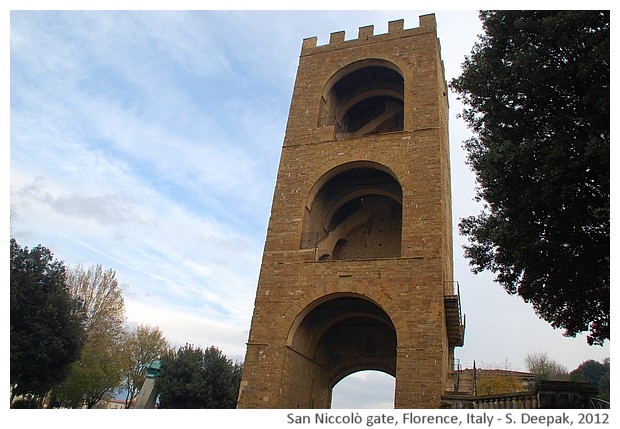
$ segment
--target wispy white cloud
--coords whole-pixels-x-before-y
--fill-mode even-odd
[[[15,108],[37,106],[36,113],[30,110],[23,116],[18,116],[12,127],[17,136],[12,147],[33,148],[19,153],[12,160],[18,164],[20,156],[32,159],[33,151],[45,147],[44,154],[36,153],[47,162],[62,159],[65,163],[68,156],[80,163],[74,147],[99,159],[98,168],[107,163],[115,165],[110,171],[121,168],[162,192],[178,194],[170,197],[213,215],[235,219],[239,225],[246,224],[258,205],[264,210],[267,206],[276,164],[273,157],[264,157],[261,147],[281,141],[286,109],[281,107],[275,116],[273,108],[251,109],[253,95],[210,96],[207,89],[215,87],[209,82],[196,81],[193,86],[203,86],[203,97],[212,104],[206,110],[191,90],[179,87],[185,75],[164,70],[159,57],[139,60],[121,52],[152,52],[149,41],[156,40],[155,46],[164,45],[166,53],[179,45],[201,65],[206,51],[199,43],[187,48],[188,28],[196,28],[198,20],[186,19],[185,13],[173,13],[169,24],[164,26],[161,13],[133,14],[110,17],[108,13],[87,13],[75,28],[66,28],[62,36],[74,44],[73,49],[65,49],[59,34],[33,34],[29,44],[24,36],[17,37],[16,47],[32,44],[39,39],[47,40],[49,53],[62,67],[37,67],[42,51],[33,51],[30,55],[16,54],[15,64],[25,72],[24,82],[31,75],[35,85],[18,85],[14,95]],[[136,22],[145,24],[145,31],[134,37]],[[72,13],[65,13],[58,20],[71,22]],[[238,211],[230,211],[230,201],[237,204]],[[279,117],[280,127],[255,124],[273,124]],[[226,76],[226,70],[218,69],[218,76]],[[261,113],[263,121],[252,121]],[[33,123],[49,125],[45,129]],[[74,39],[91,41],[77,43]],[[265,175],[266,166],[272,173]],[[246,128],[253,132],[238,132]],[[230,174],[234,164],[236,174]],[[274,149],[263,152],[274,154]]]

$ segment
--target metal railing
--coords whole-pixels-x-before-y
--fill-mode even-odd
[[[595,409],[610,409],[610,402],[604,400],[596,397],[590,397],[589,400],[590,408]]]

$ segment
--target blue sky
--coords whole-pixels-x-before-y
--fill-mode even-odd
[[[345,30],[348,38],[356,38],[358,26],[375,25],[375,34],[384,33],[390,20],[404,19],[406,28],[418,27],[418,15],[435,12],[447,81],[459,75],[461,63],[481,31],[476,12],[443,10],[325,11],[12,11],[10,15],[10,234],[23,246],[45,245],[69,266],[99,264],[115,270],[124,295],[128,322],[158,326],[173,344],[215,345],[232,359],[243,360],[277,170],[302,39],[317,36],[319,45],[327,43],[331,32]],[[588,347],[584,336],[567,338],[536,317],[531,307],[516,297],[508,296],[489,273],[473,276],[461,252],[465,240],[455,233],[455,275],[460,284],[463,311],[467,316],[465,347],[456,350],[463,366],[502,367],[522,371],[527,353],[544,352],[571,371],[586,359],[602,360],[610,355],[610,347]],[[471,134],[456,116],[462,107],[450,93],[450,123],[454,222],[481,209],[474,201],[474,179],[465,162],[460,143]],[[340,385],[334,395],[342,407],[387,406],[378,393],[393,389],[393,381],[373,374],[358,374],[356,383]],[[365,390],[373,393],[371,400],[363,399]]]

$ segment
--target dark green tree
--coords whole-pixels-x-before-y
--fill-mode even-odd
[[[598,385],[599,389],[599,393],[598,397],[605,400],[609,402],[611,401],[610,396],[610,380],[611,376],[610,371],[610,362],[609,358],[604,361],[604,365],[606,370],[604,374],[601,377]]]
[[[459,225],[460,233],[468,237],[465,253],[475,273],[490,269],[508,293],[517,294],[533,306],[536,313],[555,328],[563,329],[566,337],[588,331],[587,343],[602,345],[610,334],[610,18],[609,11],[482,11],[480,15],[484,32],[462,65],[462,74],[449,84],[466,106],[461,115],[475,135],[464,142],[468,163],[477,177],[477,200],[484,203],[480,215],[463,218]]]
[[[602,363],[591,359],[583,362],[574,370],[570,374],[570,379],[574,381],[586,382],[590,383],[599,389],[598,397],[609,401],[610,391],[610,362],[608,358]]]
[[[160,376],[156,380],[156,388],[159,394],[160,408],[185,409],[216,409],[235,408],[241,379],[242,365],[231,361],[218,349],[212,346],[204,350],[190,345],[185,345],[176,351],[171,350],[162,359]]]
[[[31,249],[19,245],[16,240],[10,239],[11,270],[10,275],[10,367],[11,403],[16,395],[31,395],[40,399],[68,376],[71,364],[79,358],[85,339],[84,315],[81,311],[81,303],[73,299],[67,289],[65,282],[65,267],[62,261],[55,260],[51,251],[47,248],[40,245]]]

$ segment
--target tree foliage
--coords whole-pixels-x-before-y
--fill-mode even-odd
[[[510,294],[518,294],[531,305],[539,316],[569,336],[588,331],[588,344],[602,344],[609,338],[610,258],[610,11],[484,11],[480,13],[484,32],[462,65],[462,74],[450,83],[466,106],[462,114],[475,136],[464,142],[468,163],[477,176],[477,199],[485,204],[481,214],[460,220],[460,231],[470,239],[464,251],[475,273],[489,269],[496,274],[496,279]]]
[[[496,375],[484,377],[479,377],[476,381],[476,392],[478,396],[493,395],[499,395],[526,391],[527,387],[519,377],[515,375],[501,375]]]
[[[529,372],[535,375],[536,380],[566,380],[570,377],[568,371],[564,366],[552,359],[545,353],[535,353],[533,354],[528,354],[525,359],[526,366]]]
[[[581,363],[578,368],[577,368],[570,373],[570,379],[574,381],[588,382],[595,386],[599,389],[598,397],[609,401],[610,395],[610,360],[606,359],[603,363],[593,360],[588,360]]]
[[[231,361],[219,350],[213,346],[203,350],[190,344],[175,350],[171,350],[163,357],[161,365],[161,374],[156,380],[156,388],[159,393],[160,403],[160,408],[189,409],[201,409],[205,408],[214,409],[235,408],[241,379],[242,365]]]
[[[101,400],[103,396],[115,390],[121,383],[129,368],[129,351],[127,347],[127,338],[124,323],[124,300],[113,269],[103,270],[101,265],[87,269],[79,266],[67,272],[67,283],[72,296],[81,300],[86,318],[86,330],[87,338],[79,360],[72,365],[69,376],[55,391],[55,397],[62,405],[76,408],[85,405],[90,409]]]
[[[10,372],[11,396],[29,394],[40,398],[67,376],[71,363],[78,359],[85,340],[85,331],[78,301],[69,294],[65,284],[65,267],[63,262],[54,259],[51,251],[40,245],[31,249],[21,246],[12,238],[10,244]]]
[[[135,397],[143,385],[146,378],[145,364],[161,358],[165,354],[169,347],[168,343],[163,334],[158,328],[142,324],[129,333],[127,347],[129,353],[130,365],[125,380],[125,388],[127,392],[126,401],[126,408],[130,408],[132,401]]]
[[[111,269],[106,270],[100,265],[87,268],[80,265],[68,270],[66,282],[72,296],[80,299],[83,305],[86,316],[85,326],[88,337],[97,336],[109,336],[118,339],[125,333],[125,317],[124,300],[117,280],[115,271]]]

